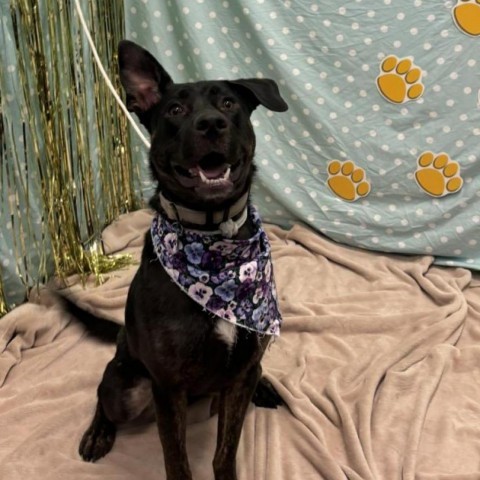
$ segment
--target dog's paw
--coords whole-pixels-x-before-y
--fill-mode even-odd
[[[259,381],[253,396],[252,401],[256,406],[266,408],[275,409],[279,406],[283,405],[284,403],[282,399],[274,387],[269,380],[267,380],[264,376]]]
[[[441,197],[450,194],[455,193],[460,190],[463,184],[463,180],[460,176],[460,168],[457,162],[451,160],[447,154],[443,153],[436,155],[429,151],[423,153],[417,160],[418,167],[415,173],[415,178],[419,186],[428,194],[435,197]]]
[[[414,65],[412,60],[408,58],[400,59],[394,55],[390,55],[381,63],[380,68],[381,73],[377,78],[377,86],[383,97],[395,104],[399,104],[418,99],[424,93],[424,87],[421,81],[422,74],[422,70],[418,67]]]
[[[79,453],[83,460],[90,462],[94,462],[106,455],[112,448],[115,440],[116,433],[116,429],[113,423],[107,421],[96,424],[92,424],[84,434],[80,443],[79,449]]]
[[[456,5],[452,11],[455,23],[460,30],[470,36],[480,36],[480,0],[458,0]]]

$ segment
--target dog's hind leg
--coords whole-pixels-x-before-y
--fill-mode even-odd
[[[188,401],[188,397],[186,391],[172,388],[162,388],[157,384],[154,383],[153,390],[156,408],[158,430],[163,449],[167,480],[192,480],[192,477],[188,461],[186,446],[186,418]]]
[[[246,412],[253,395],[258,382],[261,376],[261,367],[258,363],[248,371],[243,378],[236,382],[228,389],[221,392],[220,397],[218,424],[217,446],[213,463],[215,480],[236,480],[236,454],[243,424]]]
[[[145,369],[142,364],[130,356],[124,336],[120,334],[115,355],[106,368],[101,382],[98,388],[98,400],[95,414],[90,426],[83,435],[79,448],[79,454],[84,460],[94,462],[108,453],[111,449],[114,443],[117,425],[130,421],[138,417],[151,403],[152,398],[151,387],[151,382]]]

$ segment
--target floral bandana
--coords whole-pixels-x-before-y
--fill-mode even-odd
[[[211,313],[235,325],[266,335],[279,335],[282,320],[278,308],[276,291],[270,254],[270,245],[257,211],[254,207],[250,206],[248,212],[255,226],[255,234],[248,240],[239,240],[224,238],[222,234],[195,231],[182,228],[180,223],[170,220],[159,214],[155,216],[151,228],[151,234],[155,251],[160,262],[174,282],[190,297]]]

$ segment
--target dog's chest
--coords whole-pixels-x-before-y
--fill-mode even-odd
[[[222,319],[218,319],[214,329],[215,333],[221,341],[225,343],[230,350],[235,343],[236,338],[237,334],[237,327],[233,324],[226,321]]]

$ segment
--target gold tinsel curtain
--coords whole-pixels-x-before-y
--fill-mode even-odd
[[[102,255],[100,236],[102,228],[120,214],[136,207],[135,186],[138,177],[130,159],[127,122],[97,70],[77,16],[73,0],[0,0],[0,234],[0,315],[24,299],[30,288],[55,273],[63,276],[73,272],[98,274],[116,266],[121,260],[108,258]],[[103,63],[118,89],[116,70],[116,50],[118,42],[123,36],[124,20],[123,2],[83,0],[81,5]]]

